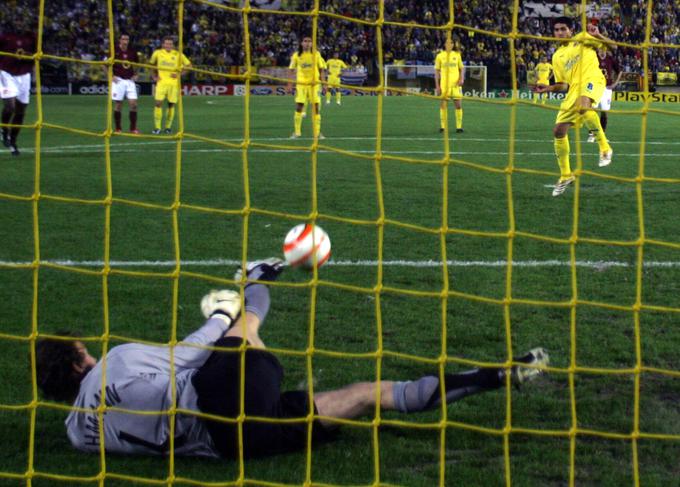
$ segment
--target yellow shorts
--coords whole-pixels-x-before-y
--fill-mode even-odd
[[[462,87],[455,82],[448,85],[448,87],[442,87],[443,94],[446,98],[461,99],[462,97]]]
[[[578,120],[579,114],[576,104],[581,97],[585,96],[591,99],[593,107],[599,102],[607,85],[599,81],[586,81],[581,84],[577,84],[571,85],[565,99],[561,104],[556,119],[556,123],[574,123]]]
[[[175,104],[178,102],[180,85],[179,82],[172,80],[174,81],[161,81],[157,82],[155,90],[154,99],[157,101],[162,101],[167,98],[168,102]]]
[[[320,98],[319,91],[320,85],[316,84],[312,85],[296,84],[296,91],[295,102],[303,104],[307,102],[314,104],[320,103]]]
[[[329,76],[328,79],[328,86],[331,87],[335,87],[339,86],[340,82],[340,77],[333,76]]]

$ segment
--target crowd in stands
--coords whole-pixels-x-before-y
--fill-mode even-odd
[[[115,33],[128,32],[145,60],[158,47],[164,35],[178,35],[177,2],[158,0],[113,0],[113,18],[108,19],[107,0],[61,0],[57,2],[45,2],[43,49],[46,54],[89,60],[105,58],[109,49],[109,27],[113,25]],[[238,0],[214,0],[227,8],[187,0],[183,5],[184,52],[196,66],[205,66],[217,71],[228,72],[229,67],[246,65],[243,20]],[[446,31],[425,27],[445,24],[450,19],[449,2],[438,0],[395,0],[384,3],[384,25],[380,34],[384,63],[432,64],[437,51],[442,47]],[[379,3],[375,0],[321,0],[316,43],[324,56],[329,57],[337,50],[350,66],[366,66],[371,73],[376,73],[378,32],[374,25],[351,21],[355,19],[371,22],[379,18]],[[282,0],[276,4],[282,10],[249,14],[250,62],[257,66],[287,66],[292,52],[297,48],[300,32],[312,32],[312,17],[286,13],[313,9],[314,0]],[[506,34],[512,32],[513,4],[499,0],[464,0],[454,2],[454,17],[456,24]],[[639,0],[605,1],[610,8],[609,15],[600,19],[600,30],[614,40],[635,44],[645,41],[646,2]],[[494,65],[509,69],[511,52],[509,39],[495,35],[456,28],[466,63]],[[680,0],[658,0],[653,3],[651,42],[659,45],[680,44]],[[551,55],[555,43],[538,39],[519,38],[514,42],[519,79],[536,64],[542,55]],[[36,19],[38,0],[3,0],[0,11],[3,30],[11,29],[15,18]],[[659,47],[650,50],[650,71],[680,72],[677,48]],[[550,19],[518,15],[519,34],[551,36]],[[642,50],[622,47],[615,51],[623,71],[642,73]],[[569,0],[572,6],[580,2]],[[77,69],[70,74],[77,77]]]

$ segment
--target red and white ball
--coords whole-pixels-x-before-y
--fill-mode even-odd
[[[299,224],[291,229],[287,234],[284,241],[283,249],[286,260],[292,267],[299,266],[310,268],[314,266],[314,261],[319,268],[329,259],[331,251],[331,243],[328,235],[322,228],[317,225],[305,224]]]

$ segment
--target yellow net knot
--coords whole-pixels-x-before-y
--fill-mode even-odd
[[[181,206],[181,202],[180,201],[176,201],[170,206],[170,210],[172,211],[176,211],[179,210]]]
[[[572,438],[576,437],[578,433],[578,429],[575,427],[573,427],[569,429],[568,434],[569,437]]]

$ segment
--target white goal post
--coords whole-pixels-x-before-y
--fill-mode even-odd
[[[434,76],[435,74],[435,69],[434,65],[397,65],[392,64],[384,66],[385,89],[396,88],[404,89],[412,93],[427,93],[434,94],[435,86]],[[472,96],[476,92],[482,97],[487,91],[487,67],[483,65],[465,65],[465,78],[463,86],[463,93]]]

